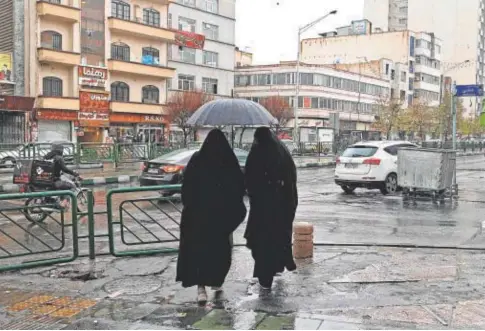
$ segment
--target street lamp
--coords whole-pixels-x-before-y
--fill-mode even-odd
[[[300,141],[298,126],[298,103],[299,99],[300,81],[299,70],[300,64],[301,42],[301,34],[303,33],[328,17],[328,16],[337,14],[337,10],[333,10],[325,15],[311,22],[304,26],[299,28],[298,33],[298,41],[296,69],[296,93],[294,105],[294,140],[299,143]]]

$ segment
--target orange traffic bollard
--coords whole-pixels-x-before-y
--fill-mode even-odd
[[[298,259],[302,259],[309,258],[313,257],[313,235],[314,229],[313,225],[307,222],[298,222],[293,225],[294,242],[293,245],[293,254],[294,258]]]

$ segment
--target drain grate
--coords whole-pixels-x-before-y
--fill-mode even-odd
[[[151,293],[161,288],[162,284],[160,280],[156,278],[152,277],[131,277],[129,278],[124,278],[112,281],[108,283],[104,286],[104,290],[108,293],[111,294],[119,292],[125,295],[139,295]]]

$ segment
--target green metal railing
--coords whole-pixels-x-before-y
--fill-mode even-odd
[[[0,271],[5,271],[44,266],[74,261],[79,255],[77,220],[77,202],[74,193],[70,191],[58,191],[54,192],[45,192],[21,194],[8,194],[0,195]],[[26,213],[30,211],[39,213],[40,208],[53,207],[48,204],[26,206],[24,200],[31,199],[53,197],[58,196],[69,197],[71,201],[71,224],[66,223],[65,218],[66,213],[61,211],[47,214],[46,219],[41,222],[32,222],[27,219]],[[72,242],[72,253],[65,257],[66,252],[65,248],[68,241]],[[31,257],[42,255],[40,259],[31,259]],[[71,232],[71,241],[66,235]]]

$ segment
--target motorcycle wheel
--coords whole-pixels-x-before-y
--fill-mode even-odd
[[[44,205],[45,204],[44,199],[40,198],[29,198],[25,203],[24,213],[26,217],[30,222],[34,223],[38,223],[42,222],[48,217],[49,213],[42,210],[40,206]]]
[[[87,191],[85,188],[78,193],[76,197],[77,199],[77,208],[78,213],[86,213],[88,210],[88,198]],[[92,203],[94,208],[95,203],[94,197],[94,195],[92,198]]]

